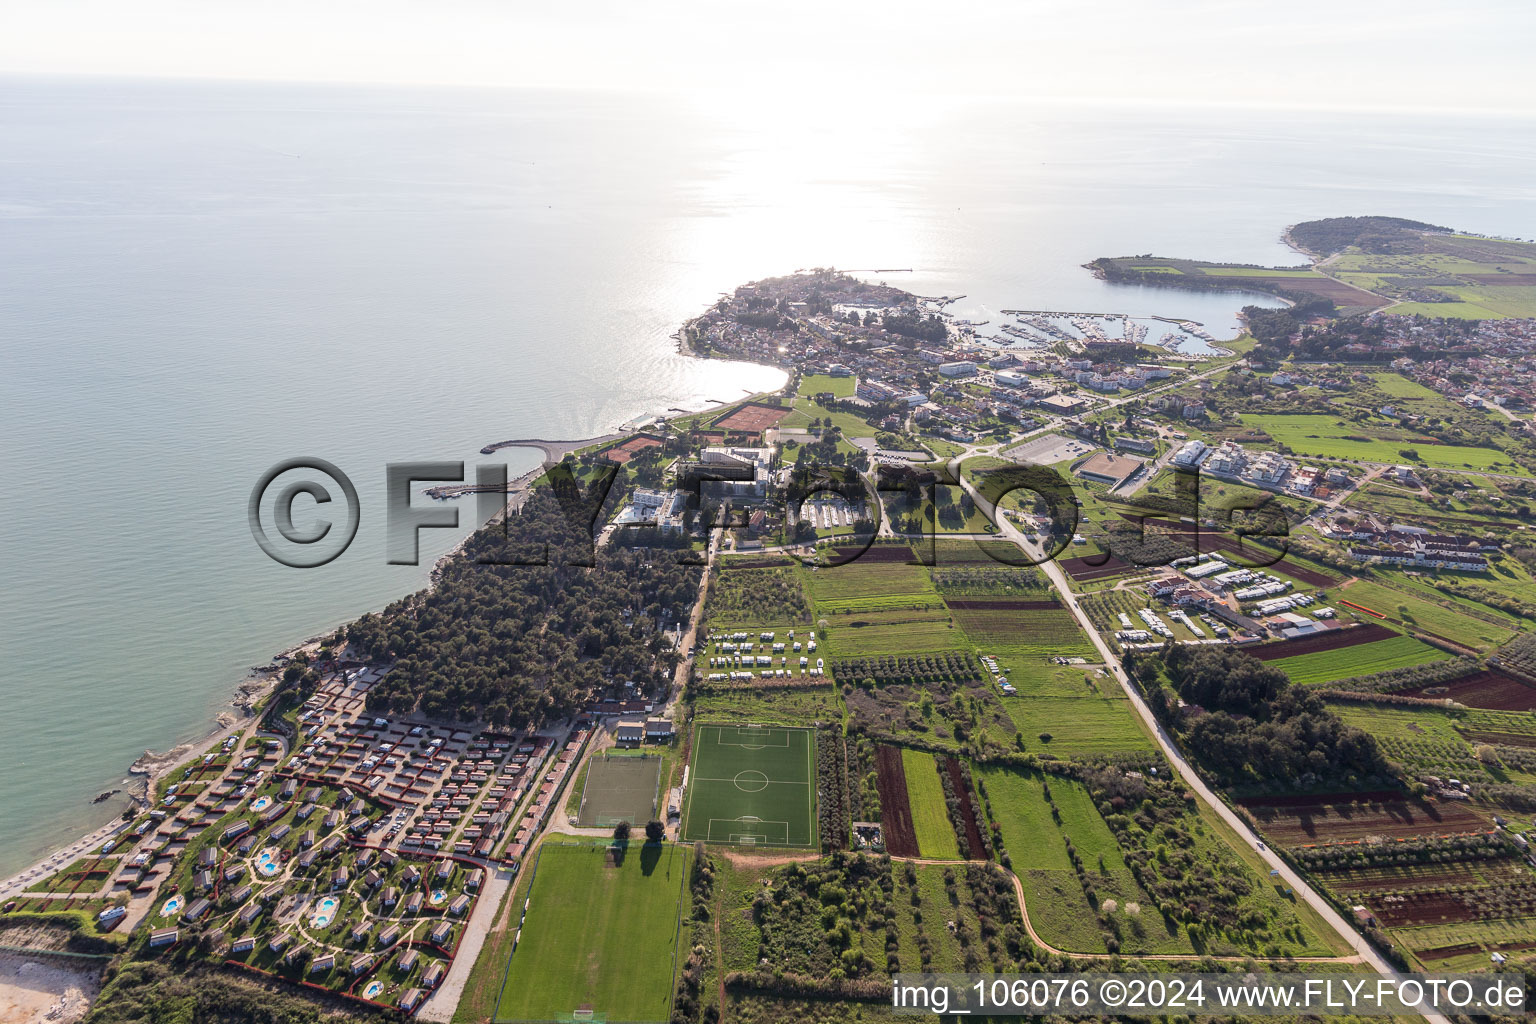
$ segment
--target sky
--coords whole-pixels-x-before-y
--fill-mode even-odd
[[[896,98],[942,97],[1427,110],[1531,111],[1536,108],[1536,67],[1526,51],[1536,34],[1536,3],[1474,0],[1466,3],[1364,0],[1014,0],[1010,3],[782,0],[771,3],[586,0],[578,4],[516,0],[67,0],[0,0],[0,73],[127,75],[662,91],[784,112],[829,95]]]

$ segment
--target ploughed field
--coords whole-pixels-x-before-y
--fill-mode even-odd
[[[1371,837],[1402,839],[1454,835],[1488,831],[1492,826],[1491,820],[1462,801],[1413,801],[1396,792],[1382,792],[1311,796],[1248,798],[1237,802],[1256,819],[1265,835],[1278,845],[1294,847],[1364,840]]]

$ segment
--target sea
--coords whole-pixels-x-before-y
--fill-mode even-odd
[[[1286,224],[1335,214],[1390,214],[1505,236],[1536,237],[1536,120],[1475,116],[848,97],[774,111],[655,94],[28,77],[0,79],[0,783],[0,878],[121,811],[122,796],[94,804],[97,794],[123,788],[134,757],[207,735],[252,665],[425,585],[431,562],[474,526],[474,504],[461,503],[458,529],[422,530],[418,565],[389,564],[384,537],[386,464],[411,461],[503,463],[514,476],[538,464],[536,451],[479,449],[507,438],[581,439],[675,409],[701,409],[783,383],[775,368],[683,356],[672,336],[683,321],[741,283],[802,268],[837,266],[926,295],[964,296],[950,310],[995,325],[1005,307],[1191,317],[1219,338],[1234,334],[1239,306],[1273,299],[1105,285],[1080,266],[1097,256],[1141,253],[1289,265],[1300,261],[1279,239]],[[355,483],[360,509],[356,541],[323,567],[289,568],[264,555],[246,515],[252,488],[270,467],[297,456],[326,459]]]

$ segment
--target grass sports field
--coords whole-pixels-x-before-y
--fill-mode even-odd
[[[809,847],[815,843],[814,748],[811,730],[775,726],[708,724],[696,727],[686,803],[684,840],[753,845]]]
[[[593,1019],[609,1021],[665,1021],[669,1017],[672,995],[673,965],[681,895],[688,873],[688,852],[676,845],[631,843],[616,864],[607,845],[544,844],[536,860],[526,916],[508,965],[495,1015],[495,1021],[570,1021],[576,1011],[589,1007]]]
[[[643,825],[655,815],[657,789],[661,763],[660,756],[620,755],[599,754],[590,759],[581,798],[579,824],[585,827],[610,826],[622,821]]]

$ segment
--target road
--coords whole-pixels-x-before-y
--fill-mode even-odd
[[[1277,854],[1266,846],[1254,830],[1208,787],[1154,715],[1121,665],[1120,661],[1081,606],[1064,572],[1054,560],[1043,558],[1042,550],[1028,542],[1021,532],[1004,517],[995,516],[995,510],[970,484],[961,481],[981,508],[993,516],[1003,535],[1035,559],[1104,660],[1105,665],[1119,683],[1169,763],[1185,785],[1244,841],[1249,843],[1257,854],[1285,885],[1291,887],[1296,898],[1304,901],[1331,927],[1350,944],[1360,959],[1382,975],[1398,977],[1399,973],[1317,892]],[[1450,1024],[1446,1018],[1436,1013],[1425,1013],[1425,1017],[1433,1024]]]

